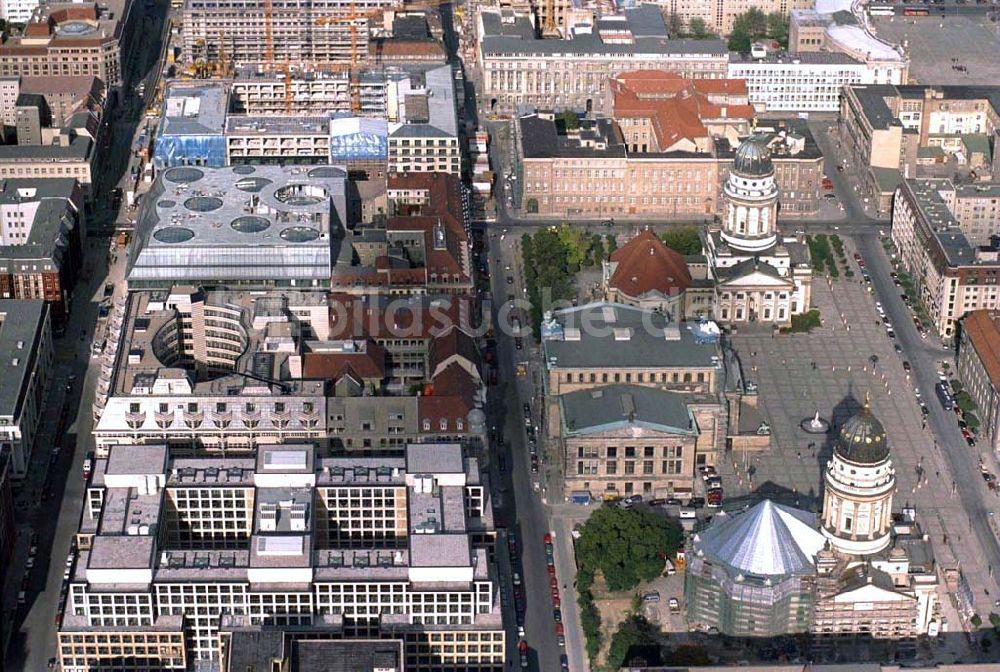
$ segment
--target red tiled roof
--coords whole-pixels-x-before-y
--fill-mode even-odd
[[[461,296],[448,296],[432,303],[428,300],[417,300],[409,301],[398,297],[358,296],[348,294],[330,293],[331,305],[335,307],[331,312],[331,338],[336,339],[369,337],[375,339],[414,338],[425,339],[435,337],[454,324],[465,327],[473,327],[473,313],[471,300]]]
[[[337,380],[347,373],[353,373],[358,379],[381,379],[385,377],[385,361],[386,355],[384,347],[370,340],[366,342],[364,351],[351,353],[343,352],[308,352],[303,355],[303,377],[311,379],[322,379]]]
[[[618,265],[608,283],[630,297],[638,297],[650,291],[656,291],[669,295],[686,290],[691,284],[691,276],[683,256],[666,246],[652,231],[645,230],[611,255],[610,260]]]
[[[736,120],[753,119],[754,107],[745,102],[747,95],[745,80],[687,79],[675,73],[652,70],[622,73],[612,80],[611,85],[614,95],[614,118],[650,118],[661,149],[666,150],[682,139],[694,141],[709,135],[702,119],[732,118]],[[741,102],[729,102],[730,96]]]
[[[1000,313],[987,310],[977,310],[970,313],[963,322],[965,332],[968,339],[982,363],[994,387],[1000,390]]]

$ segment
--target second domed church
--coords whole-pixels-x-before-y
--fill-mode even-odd
[[[723,323],[759,322],[787,326],[792,316],[808,311],[811,298],[812,269],[807,245],[794,237],[783,237],[777,224],[780,201],[769,145],[778,136],[755,134],[743,141],[737,150],[723,192],[723,208],[719,224],[710,228],[706,235],[705,250],[711,275],[715,285],[714,318]]]

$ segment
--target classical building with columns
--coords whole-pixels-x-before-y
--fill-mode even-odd
[[[724,187],[721,224],[710,228],[706,234],[705,251],[716,287],[714,317],[724,323],[764,322],[782,326],[790,325],[792,316],[808,311],[811,295],[812,270],[807,245],[795,238],[783,238],[777,226],[779,194],[775,179],[775,171],[768,144],[772,139],[762,135],[754,135],[745,140],[737,149],[729,176]]]

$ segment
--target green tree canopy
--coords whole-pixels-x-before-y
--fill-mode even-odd
[[[768,28],[768,18],[759,8],[751,7],[748,11],[735,17],[729,40],[729,50],[745,53],[749,51],[752,42],[766,36]]]
[[[709,30],[705,21],[702,17],[694,17],[690,19],[688,29],[688,35],[695,39],[706,39],[715,37],[715,35]]]
[[[767,29],[766,36],[780,43],[782,47],[787,49],[789,40],[789,19],[778,12],[773,12],[767,15]]]
[[[661,238],[666,246],[685,256],[692,255],[696,255],[702,253],[702,244],[698,228],[694,226],[686,226],[684,227],[675,227],[671,228],[662,234]]]
[[[626,509],[615,506],[603,506],[595,512],[580,530],[581,535],[576,547],[578,565],[591,571],[600,569],[610,590],[617,591],[633,589],[642,581],[652,580],[664,570],[665,559],[674,557],[682,537],[680,528],[673,522],[642,509]]]
[[[649,649],[659,646],[659,638],[662,634],[658,628],[641,616],[634,615],[626,619],[612,637],[605,668],[612,670],[617,670],[627,664],[636,649]],[[648,660],[648,655],[644,655],[647,664],[656,665],[659,661]]]
[[[559,228],[557,232],[559,240],[566,249],[567,268],[570,272],[574,272],[578,271],[586,256],[589,246],[589,240],[585,230],[581,228],[574,227],[567,223],[563,223]]]

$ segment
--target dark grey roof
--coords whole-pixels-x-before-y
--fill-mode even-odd
[[[12,178],[0,181],[0,204],[37,200],[41,201],[35,213],[28,239],[24,244],[0,246],[0,271],[7,271],[16,260],[36,260],[52,264],[53,269],[58,268],[68,241],[68,234],[77,224],[77,214],[72,200],[76,194],[77,184],[74,178],[52,178],[40,179]]]
[[[671,322],[662,314],[635,307],[607,302],[599,302],[553,312],[551,319],[542,325],[542,346],[547,367],[551,369],[585,367],[600,367],[606,369],[621,367],[712,367],[717,365],[717,351],[714,345],[698,343],[687,325]]]
[[[879,464],[888,458],[889,451],[885,429],[881,422],[871,413],[870,405],[866,402],[862,410],[847,420],[839,431],[835,444],[835,452],[843,459],[856,464],[867,465]]]
[[[691,396],[650,387],[635,385],[613,385],[604,387],[567,393],[559,397],[564,434],[574,435],[634,428],[642,428],[675,434],[697,434],[698,430],[688,409],[687,403],[693,400]]]
[[[768,147],[766,138],[755,134],[744,140],[738,148],[733,160],[732,171],[742,176],[753,178],[758,177],[765,177],[774,174],[774,168]]]
[[[688,39],[669,39],[660,9],[654,5],[644,4],[624,12],[624,17],[603,17],[596,28],[605,29],[619,26],[630,31],[635,40],[626,44],[602,42],[598,32],[577,34],[570,39],[537,39],[526,25],[513,22],[501,22],[499,12],[483,12],[484,35],[481,47],[482,54],[537,55],[542,56],[564,54],[615,54],[619,55],[638,54],[705,54],[722,56],[728,53],[727,42],[717,39],[700,40]]]
[[[22,92],[18,96],[15,103],[15,107],[35,107],[41,109],[47,109],[46,101],[44,96],[40,94]]]
[[[842,52],[828,52],[824,51],[814,52],[801,52],[793,55],[783,51],[768,52],[764,58],[753,57],[749,53],[731,52],[729,56],[730,63],[745,64],[840,64],[848,65],[853,64],[862,65],[861,62]]]
[[[888,106],[885,99],[896,95],[896,87],[889,85],[867,85],[850,87],[862,108],[862,112],[870,125],[875,129],[885,130],[894,123],[895,118]]]
[[[254,630],[250,631],[236,630],[232,634],[231,644],[228,648],[228,669],[241,671],[252,670],[268,671],[272,670],[271,661],[276,659],[281,660],[285,657],[284,644],[284,633],[279,630]]]
[[[792,280],[783,277],[777,268],[765,261],[762,261],[756,258],[752,258],[741,261],[736,264],[726,267],[718,267],[716,271],[721,283],[729,282],[744,277],[753,273],[758,272],[773,278],[786,281],[790,286],[793,284]]]
[[[403,664],[401,642],[394,640],[297,640],[293,642],[291,672],[368,672],[381,669],[401,669]]]
[[[24,392],[28,382],[28,377],[37,356],[37,349],[47,309],[45,302],[40,300],[18,300],[6,299],[0,301],[0,368],[3,372],[3,383],[0,387],[0,416],[7,416],[18,419],[24,399]]]
[[[83,161],[89,158],[93,141],[89,137],[72,134],[68,145],[64,146],[58,144],[38,145],[0,145],[0,161],[7,162],[36,161],[40,160],[63,161]]]
[[[553,120],[535,114],[519,118],[522,145],[525,158],[582,157],[625,157],[625,148],[612,121],[607,118],[581,122],[580,134],[579,138],[559,134],[557,126]],[[582,138],[602,144],[602,147],[583,146]]]

